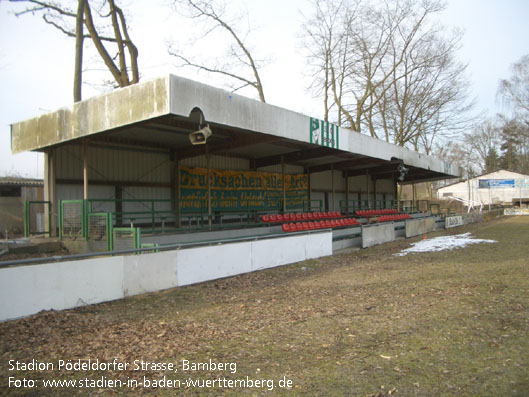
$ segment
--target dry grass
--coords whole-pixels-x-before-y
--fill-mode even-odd
[[[104,393],[126,393],[132,390],[109,388],[75,390],[7,388],[7,377],[39,379],[101,377],[128,378],[184,378],[274,379],[276,383],[272,393],[265,389],[179,389],[176,393],[195,395],[218,394],[343,396],[470,396],[483,395],[498,396],[529,395],[529,217],[517,217],[453,229],[449,233],[472,232],[475,237],[498,240],[498,244],[480,244],[449,252],[412,254],[402,258],[393,255],[415,240],[406,240],[275,269],[63,312],[46,312],[27,318],[0,324],[0,393],[41,394]],[[158,371],[129,371],[117,373],[96,373],[9,371],[8,361],[50,361],[85,358],[111,360],[115,357],[125,363],[138,359],[168,362],[215,360],[237,363],[237,373],[213,371],[171,374]],[[174,395],[176,390],[139,388],[134,392]],[[293,389],[278,389],[277,382],[284,376],[293,381]],[[442,230],[429,237],[448,233]]]

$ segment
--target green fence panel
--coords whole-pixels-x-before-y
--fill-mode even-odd
[[[25,237],[29,237],[33,235],[41,235],[46,234],[51,235],[51,220],[52,214],[50,201],[24,201],[24,233]],[[45,226],[47,221],[47,227]]]
[[[112,218],[112,214],[108,213],[92,213],[88,215],[88,227],[87,240],[90,242],[92,250],[111,251],[113,247]]]
[[[61,200],[59,204],[59,236],[61,239],[67,237],[87,237],[86,200]]]
[[[141,232],[140,228],[128,228],[124,227],[122,228],[113,228],[112,234],[113,234],[112,242],[113,242],[112,250],[115,251],[133,249],[138,249],[142,247],[141,240]]]

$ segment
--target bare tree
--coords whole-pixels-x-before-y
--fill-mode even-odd
[[[500,162],[502,167],[512,171],[524,173],[529,173],[529,55],[525,55],[520,60],[513,64],[510,78],[501,80],[498,92],[498,95],[510,106],[512,111],[511,115],[500,115],[501,131],[501,152]]]
[[[331,97],[332,73],[336,75],[335,68],[339,69],[338,81],[334,81],[336,95],[339,103],[342,96],[344,79],[344,70],[347,54],[348,41],[343,29],[347,16],[355,8],[341,0],[332,1],[314,0],[315,13],[305,21],[302,27],[302,35],[308,63],[313,81],[309,89],[317,97],[323,96],[324,120],[329,122],[329,115],[334,103]],[[338,107],[337,124],[342,126],[342,113]],[[332,66],[332,62],[339,59],[336,66]]]
[[[44,21],[68,36],[76,39],[75,46],[74,95],[74,102],[81,101],[82,73],[84,39],[90,39],[94,45],[100,57],[113,77],[117,86],[122,87],[139,82],[138,55],[138,50],[130,38],[123,10],[117,6],[114,0],[104,0],[95,6],[88,0],[78,0],[76,11],[64,1],[59,2],[32,0],[10,0],[11,2],[29,4],[26,8],[15,13],[16,16],[32,13],[40,13]],[[115,46],[115,55],[111,55],[104,42],[111,43]],[[107,29],[105,25],[105,20],[110,20],[111,29]],[[97,21],[94,16],[93,9],[97,15]],[[87,34],[83,33],[86,26]],[[111,30],[111,35],[106,31]],[[73,27],[71,21],[75,21]]]
[[[194,19],[208,21],[212,23],[212,27],[205,30],[204,37],[216,29],[219,28],[227,33],[234,43],[231,47],[227,56],[230,61],[226,64],[207,65],[191,59],[181,54],[181,51],[177,50],[173,44],[169,48],[169,54],[176,57],[182,62],[181,66],[189,66],[200,70],[225,76],[238,83],[231,85],[232,92],[235,92],[246,87],[253,87],[257,92],[261,102],[265,102],[265,98],[263,86],[259,72],[262,64],[253,57],[250,47],[246,44],[245,40],[249,32],[242,34],[236,28],[237,22],[228,20],[224,7],[214,0],[174,0],[174,3],[179,11],[181,6],[188,12],[187,16]]]
[[[525,55],[517,62],[512,67],[512,76],[508,79],[501,80],[498,93],[508,104],[512,106],[516,114],[520,116],[524,121],[529,122],[529,55]]]
[[[472,149],[474,163],[480,166],[482,172],[489,172],[496,171],[499,167],[499,155],[501,144],[501,128],[499,123],[489,119],[478,124],[472,129],[471,133],[464,134],[463,144]]]
[[[315,16],[309,20],[310,34],[306,47],[319,55],[320,74],[314,80],[326,102],[327,85],[334,96],[332,105],[325,105],[326,110],[336,106],[338,122],[358,132],[366,131],[370,135],[402,146],[409,145],[418,150],[431,151],[435,140],[448,132],[459,131],[468,124],[464,118],[458,116],[471,106],[466,100],[467,85],[464,78],[465,66],[455,62],[455,53],[459,47],[460,34],[447,35],[443,29],[433,23],[433,17],[445,7],[441,0],[428,0],[417,2],[406,0],[383,0],[377,1],[355,0],[317,0]],[[339,7],[343,11],[340,18],[329,15],[324,19],[321,14]]]

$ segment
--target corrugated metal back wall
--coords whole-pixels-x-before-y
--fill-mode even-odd
[[[171,199],[171,188],[167,186],[133,186],[137,184],[171,184],[173,163],[167,153],[126,150],[114,148],[88,146],[88,162],[89,198],[108,199],[116,199],[116,191],[113,181],[122,185],[122,199]],[[83,197],[82,179],[83,175],[83,150],[81,145],[66,145],[56,149],[55,156],[58,200],[79,199]],[[221,170],[250,170],[250,160],[244,159],[212,155],[210,163],[211,168]],[[324,200],[324,192],[331,192],[331,170],[311,175],[312,198]],[[335,190],[334,209],[339,210],[339,201],[345,199],[345,181],[340,171],[334,171]],[[367,200],[365,175],[349,178],[349,191],[359,193],[362,200]],[[393,185],[391,180],[378,180],[377,185],[377,199],[381,200],[384,194],[387,201],[393,199]],[[206,156],[198,156],[193,158],[185,159],[180,162],[180,166],[207,168]],[[298,174],[304,171],[302,166],[286,165],[285,170],[286,174]],[[282,173],[281,164],[263,167],[258,171]],[[97,211],[115,211],[114,205],[99,203]],[[143,210],[135,203],[125,203],[123,211]],[[370,180],[369,185],[370,196],[373,194],[373,184]],[[78,181],[78,183],[61,183],[60,180]],[[349,199],[354,200],[359,198],[357,194],[352,194]],[[106,184],[97,184],[101,180]]]
[[[173,165],[167,153],[125,150],[121,149],[89,146],[87,151],[89,188],[88,197],[92,198],[115,199],[115,189],[113,182],[123,186],[122,199],[171,199],[171,187],[164,187],[132,186],[136,184],[170,184]],[[57,200],[64,200],[81,199],[83,195],[82,181],[83,177],[83,149],[81,145],[65,145],[56,149],[55,158],[57,185]],[[212,169],[225,170],[250,170],[250,161],[246,159],[212,155],[210,165]],[[198,156],[180,161],[180,166],[194,168],[207,168],[206,156]],[[296,174],[303,173],[303,166],[286,165],[285,172],[289,174]],[[260,168],[259,171],[281,173],[281,164]],[[112,210],[105,205],[101,205],[100,211]],[[130,207],[123,210],[135,210]],[[100,180],[106,184],[98,183]]]
[[[88,180],[113,181],[122,181],[156,183],[168,183],[170,179],[172,163],[166,153],[143,152],[91,146],[88,149]],[[61,179],[83,179],[83,151],[81,145],[70,145],[61,147],[56,150],[56,178]]]

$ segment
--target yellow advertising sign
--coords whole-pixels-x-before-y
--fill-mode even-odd
[[[308,174],[286,174],[284,182],[282,174],[250,171],[238,171],[210,170],[210,181],[212,209],[238,209],[243,210],[252,209],[256,210],[271,209],[280,209],[283,198],[283,185],[284,183],[287,198],[287,206],[292,207],[301,206],[308,198]],[[183,209],[198,209],[206,207],[208,187],[207,178],[207,169],[201,168],[189,168],[181,167],[180,172],[180,194]]]

